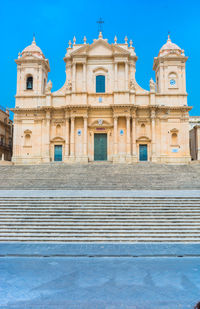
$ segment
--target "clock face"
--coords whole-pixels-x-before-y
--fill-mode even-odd
[[[177,82],[173,79],[170,80],[170,85],[174,86],[176,83]]]

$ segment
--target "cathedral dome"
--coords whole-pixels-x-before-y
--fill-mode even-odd
[[[163,55],[171,51],[174,51],[179,53],[180,55],[182,52],[182,51],[180,47],[174,43],[172,43],[169,35],[168,34],[168,39],[167,41],[162,47],[159,52],[159,55]]]
[[[45,59],[44,55],[41,49],[37,46],[35,41],[35,37],[34,37],[31,45],[28,46],[23,50],[21,54],[23,58],[24,57],[29,56],[31,54],[39,58],[44,59]]]

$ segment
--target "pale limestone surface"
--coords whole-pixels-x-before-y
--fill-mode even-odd
[[[17,65],[17,84],[16,103],[14,121],[14,146],[13,163],[18,164],[26,164],[42,163],[54,161],[54,145],[62,145],[62,158],[64,162],[77,162],[86,163],[94,160],[94,134],[101,133],[107,134],[107,160],[116,163],[131,163],[140,161],[139,152],[140,145],[147,145],[148,153],[148,161],[163,163],[186,163],[190,162],[189,141],[189,122],[186,87],[185,72],[185,65],[187,58],[182,50],[168,38],[167,42],[161,49],[158,55],[154,60],[153,68],[156,74],[156,82],[150,79],[150,91],[144,90],[137,84],[135,76],[137,56],[131,40],[129,45],[126,38],[123,44],[117,42],[117,37],[114,44],[109,44],[100,32],[99,37],[89,45],[84,37],[84,44],[77,44],[75,37],[72,45],[70,41],[64,59],[66,66],[66,80],[62,88],[52,93],[52,82],[48,81],[49,63],[36,43],[34,39],[31,45],[24,49],[16,61]],[[96,93],[96,75],[105,75],[105,93]],[[33,78],[33,90],[26,90],[28,76]]]

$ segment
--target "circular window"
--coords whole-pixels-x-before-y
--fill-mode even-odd
[[[173,79],[170,80],[170,85],[174,86],[176,83],[177,82]]]

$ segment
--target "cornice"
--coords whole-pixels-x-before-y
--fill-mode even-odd
[[[177,92],[171,93],[165,92],[167,93],[155,93],[156,96],[160,97],[161,96],[165,97],[166,96],[186,96],[187,98],[188,94],[187,93],[183,93]]]
[[[30,108],[32,107],[24,108],[15,108],[9,109],[15,113],[26,111],[38,111],[36,112],[50,111],[63,110],[63,111],[75,109],[89,110],[96,109],[111,109],[111,110],[115,109],[124,108],[128,108],[131,110],[142,110],[146,109],[153,110],[175,110],[190,111],[192,108],[192,106],[170,106],[150,105],[143,105],[123,104],[113,104],[109,105],[98,105],[94,106],[90,105],[72,105],[57,107],[50,106],[46,106],[38,108]]]

